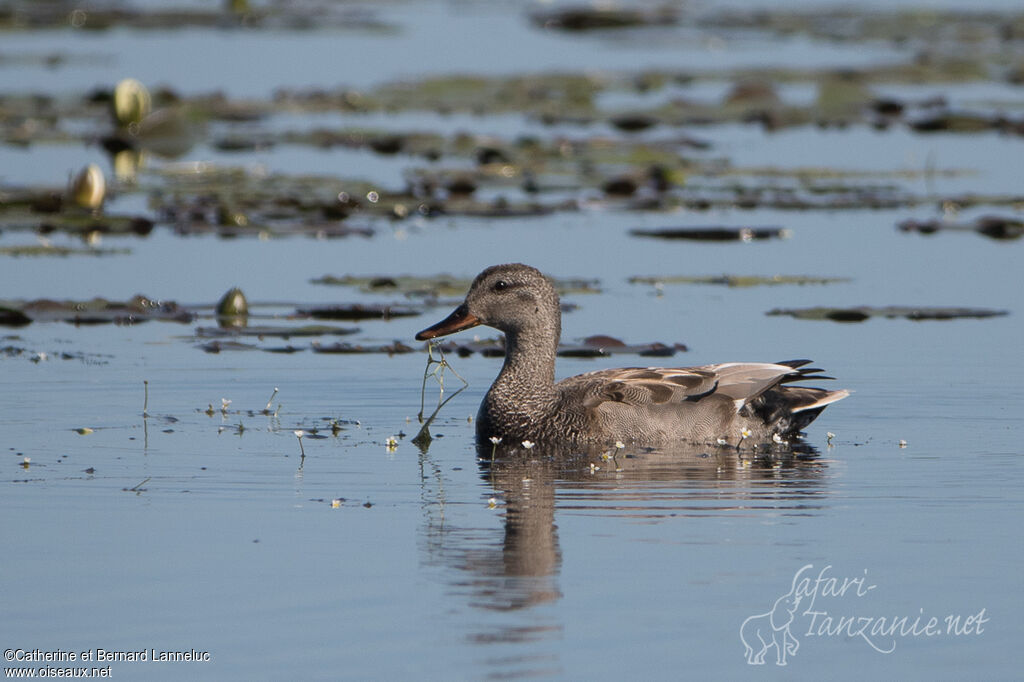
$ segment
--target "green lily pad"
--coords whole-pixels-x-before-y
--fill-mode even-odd
[[[844,282],[849,282],[850,278],[795,275],[755,276],[745,275],[730,275],[724,274],[715,276],[633,276],[628,279],[629,283],[636,284],[645,284],[657,286],[667,284],[694,284],[715,285],[740,288],[763,286],[794,285],[820,285]]]
[[[101,297],[83,301],[40,299],[28,301],[0,301],[0,311],[5,311],[5,319],[15,320],[15,324],[25,324],[24,320],[39,322],[61,321],[78,325],[103,324],[130,324],[154,320],[188,323],[194,319],[194,313],[172,301],[157,301],[138,295],[127,301],[110,301]]]
[[[636,355],[644,357],[670,357],[679,352],[687,352],[687,346],[681,343],[667,344],[656,342],[641,344],[628,344],[614,337],[603,335],[594,335],[584,339],[578,343],[560,343],[556,354],[562,357],[588,358],[593,357],[609,357],[613,355]],[[462,341],[455,339],[446,340],[435,344],[442,352],[466,356],[478,353],[485,357],[505,357],[504,337],[487,339]]]
[[[82,255],[87,256],[95,256],[126,255],[131,253],[130,249],[122,248],[76,247],[60,246],[45,244],[0,247],[0,255],[19,257],[46,257],[50,256],[65,257]]]
[[[366,293],[400,294],[413,298],[435,298],[464,296],[472,283],[472,278],[461,278],[443,274],[430,277],[399,275],[356,276],[346,275],[342,276],[326,275],[310,280],[313,284],[354,287]],[[598,280],[576,279],[555,279],[554,284],[560,294],[585,294],[600,293]]]
[[[346,335],[358,333],[360,328],[344,327],[338,327],[323,325],[307,325],[294,327],[259,325],[258,326],[230,327],[200,327],[195,330],[196,336],[200,338],[267,337],[279,338]]]

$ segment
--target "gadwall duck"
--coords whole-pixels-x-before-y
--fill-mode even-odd
[[[416,340],[427,340],[484,324],[505,333],[506,354],[503,367],[480,406],[476,424],[477,440],[498,439],[510,444],[525,441],[583,444],[631,443],[641,445],[666,445],[674,442],[748,444],[789,441],[818,416],[827,405],[848,396],[848,391],[795,386],[791,383],[806,378],[824,378],[804,360],[775,363],[728,363],[679,368],[627,368],[598,370],[555,382],[555,359],[561,331],[561,312],[557,292],[545,276],[534,268],[520,263],[490,266],[476,277],[462,305],[444,320],[416,334]]]

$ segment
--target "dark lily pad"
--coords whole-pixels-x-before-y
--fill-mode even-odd
[[[317,319],[354,320],[377,319],[389,320],[393,318],[417,316],[421,314],[420,310],[408,307],[388,305],[356,304],[321,306],[309,308],[300,308],[297,314]]]
[[[235,341],[225,340],[217,340],[198,346],[206,352],[214,354],[224,351],[257,350],[261,350],[261,347],[255,344],[249,344]]]
[[[532,22],[543,28],[575,32],[584,31],[631,28],[647,26],[663,26],[669,24],[675,24],[678,20],[678,14],[673,8],[667,7],[648,9],[638,9],[610,6],[590,6],[580,5],[560,8],[548,11],[534,12],[531,16]]]
[[[157,301],[138,295],[126,302],[111,301],[101,298],[97,298],[86,301],[59,301],[47,299],[39,299],[28,301],[10,301],[0,302],[0,310],[8,311],[8,315],[21,313],[9,319],[27,319],[31,321],[42,322],[62,321],[78,325],[99,324],[130,324],[154,320],[188,323],[193,320],[195,314],[172,301]]]
[[[975,133],[994,129],[1002,125],[1002,121],[998,118],[968,113],[941,112],[924,116],[913,121],[909,125],[914,131],[922,133],[948,132],[959,133]]]
[[[906,232],[916,232],[929,235],[939,232],[974,232],[998,240],[1015,240],[1024,236],[1024,221],[998,216],[982,216],[971,222],[960,222],[941,220],[929,220],[921,221],[910,219],[897,224],[900,230]]]
[[[225,327],[200,327],[195,330],[196,336],[200,338],[226,338],[243,336],[248,337],[268,337],[279,338],[348,335],[358,333],[361,329],[353,327],[339,327],[320,325],[309,325],[292,327],[280,326],[265,326]]]
[[[630,235],[672,240],[723,241],[749,241],[780,238],[788,238],[789,230],[779,227],[688,227],[684,228],[632,229]]]
[[[367,8],[299,3],[260,5],[247,2],[212,3],[208,6],[180,7],[152,6],[127,6],[116,3],[98,3],[85,9],[79,8],[72,9],[60,3],[39,2],[18,5],[16,11],[6,7],[0,10],[0,29],[72,29],[92,31],[103,31],[119,28],[156,31],[179,30],[187,28],[222,29],[234,27],[271,30],[309,30],[330,27],[335,29],[390,30],[394,28],[367,12]]]
[[[659,119],[651,115],[644,113],[627,113],[614,116],[609,119],[609,123],[616,128],[628,132],[637,132],[651,128],[659,124]]]
[[[125,248],[73,247],[45,244],[0,247],[0,255],[19,257],[45,257],[49,256],[64,257],[83,255],[88,256],[99,256],[122,255],[130,254],[132,250]]]
[[[290,345],[283,346],[271,347],[262,348],[266,352],[280,354],[291,354],[304,351],[304,348]]]
[[[956,307],[918,307],[896,306],[876,307],[862,306],[845,308],[819,307],[792,309],[772,309],[766,315],[787,315],[798,319],[815,320],[827,320],[839,322],[861,322],[873,317],[894,318],[903,318],[916,321],[927,320],[948,320],[964,318],[971,319],[981,319],[1008,315],[1008,311],[982,308]]]
[[[390,344],[369,345],[342,343],[337,343],[329,345],[325,345],[314,342],[312,345],[312,351],[318,353],[341,354],[383,354],[392,355],[412,352],[416,349],[397,341]]]
[[[5,326],[16,327],[25,326],[31,323],[32,319],[19,309],[10,308],[5,306],[0,306],[0,325]]]
[[[687,351],[686,345],[679,343],[668,345],[657,342],[642,344],[628,344],[616,338],[603,335],[596,335],[586,338],[578,344],[560,344],[557,353],[561,357],[605,357],[621,354],[654,357],[669,357],[679,352]],[[464,357],[477,353],[486,357],[505,357],[504,337],[479,340],[460,341],[455,339],[446,340],[436,345],[445,353],[453,353]]]
[[[723,275],[713,276],[633,276],[628,279],[629,283],[636,284],[645,284],[657,286],[665,284],[698,284],[715,285],[739,288],[761,286],[796,285],[820,285],[844,282],[848,282],[850,278],[795,275],[758,276],[742,275]]]
[[[613,196],[631,196],[638,190],[639,185],[636,179],[632,177],[624,175],[609,179],[602,186],[602,190],[607,194]]]
[[[677,343],[669,345],[658,342],[636,345],[607,345],[600,343],[594,343],[588,339],[579,345],[566,344],[560,345],[557,354],[563,357],[607,357],[620,354],[632,354],[644,357],[670,357],[679,352],[684,352],[688,350],[685,344]]]
[[[398,293],[414,298],[452,296],[464,295],[471,283],[471,279],[463,279],[448,275],[441,275],[430,277],[377,275],[377,276],[326,275],[310,280],[312,284],[355,287],[366,293],[380,293],[393,294]]]
[[[427,277],[403,275],[345,276],[326,275],[309,281],[314,284],[355,287],[366,293],[402,294],[411,298],[426,298],[459,297],[464,296],[472,283],[472,279],[443,274]],[[590,279],[557,279],[553,281],[560,294],[600,293],[599,281]]]

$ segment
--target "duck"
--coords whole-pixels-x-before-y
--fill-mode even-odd
[[[520,263],[489,266],[474,279],[464,300],[448,317],[416,334],[417,341],[430,340],[482,325],[501,331],[505,337],[504,364],[482,401],[476,420],[477,443],[543,443],[600,446],[630,444],[655,447],[673,444],[778,444],[792,442],[827,406],[850,395],[846,389],[830,390],[798,384],[805,379],[828,379],[806,359],[777,362],[730,362],[687,367],[632,367],[597,370],[555,381],[555,361],[561,334],[560,299],[551,281],[536,268]]]

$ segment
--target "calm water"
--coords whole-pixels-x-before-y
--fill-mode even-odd
[[[1021,241],[997,242],[972,233],[902,234],[896,222],[940,215],[927,205],[918,209],[792,212],[761,209],[662,214],[593,209],[528,219],[456,218],[378,227],[374,237],[332,240],[180,238],[160,226],[147,238],[107,238],[102,245],[131,248],[130,256],[0,259],[0,299],[125,299],[137,293],[187,303],[210,303],[236,284],[254,301],[396,301],[308,282],[324,274],[472,274],[489,264],[520,259],[556,276],[598,279],[602,294],[565,296],[578,307],[562,321],[566,341],[607,333],[632,343],[687,343],[671,364],[812,357],[854,395],[828,409],[807,434],[818,455],[764,464],[713,451],[630,453],[628,458],[480,464],[470,419],[500,364],[490,357],[448,358],[469,385],[440,411],[426,452],[413,444],[426,353],[390,356],[201,351],[193,331],[213,321],[75,327],[61,322],[0,329],[0,366],[1,643],[6,651],[209,652],[209,661],[50,663],[54,666],[107,665],[115,679],[678,678],[1019,679],[1013,652],[1023,632],[1020,527],[1024,505],[1020,415],[1024,405]],[[36,31],[3,36],[0,52],[108,54],[100,63],[49,70],[0,65],[0,90],[73,94],[129,74],[193,93],[215,89],[262,98],[281,85],[364,84],[427,73],[725,64],[697,46],[540,33],[522,19],[524,6],[422,2],[381,10],[401,30],[381,35],[183,32],[163,38],[124,30],[91,36]],[[972,171],[956,177],[899,181],[914,192],[1019,192],[1024,141],[995,134],[918,136],[902,131],[796,129],[769,136],[752,127],[724,126],[698,131],[736,165],[891,170],[919,169],[927,163]],[[284,172],[334,172],[397,184],[404,161],[358,153],[280,149],[222,157],[201,146],[188,159],[262,165]],[[878,319],[849,325],[763,315],[774,307],[889,305],[990,307],[1010,312],[1002,318],[937,322]],[[0,182],[56,184],[99,153],[92,147],[0,147]],[[896,51],[795,41],[778,47],[760,36],[727,52],[729,62],[798,64],[809,57],[848,66],[890,58]],[[845,276],[850,281],[824,286],[732,288],[668,284],[660,291],[626,281],[636,275],[724,274]],[[785,225],[791,239],[751,243],[656,242],[628,236],[630,227]],[[412,342],[414,333],[448,313],[444,305],[415,318],[360,323],[360,343]],[[464,117],[455,127],[512,135],[533,125],[516,117]],[[786,668],[777,665],[778,646],[768,647],[764,665],[748,665],[743,641],[763,649],[757,634],[789,643]],[[405,114],[372,122],[407,129],[447,129],[452,119]],[[560,359],[558,375],[649,360],[621,355],[607,360]],[[982,206],[961,212],[958,221],[993,213],[1022,219],[1020,208]],[[143,196],[117,198],[108,210],[146,211]],[[31,233],[4,231],[0,246],[33,243]],[[972,101],[971,91],[937,85],[933,90]],[[261,414],[276,387],[272,415]],[[785,596],[800,597],[789,616]]]

